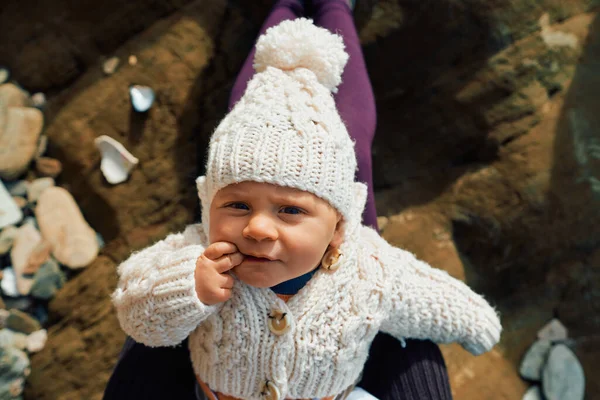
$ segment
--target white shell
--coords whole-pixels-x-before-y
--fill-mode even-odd
[[[135,157],[120,143],[114,139],[105,135],[103,135],[95,139],[95,144],[102,154],[101,170],[108,182],[112,184],[117,184],[125,181],[128,177],[131,169],[140,161]]]
[[[0,228],[4,228],[6,226],[15,224],[19,222],[23,219],[23,214],[21,210],[7,190],[3,183],[0,180]]]
[[[154,102],[155,96],[153,89],[147,86],[133,85],[129,89],[132,104],[135,110],[139,112],[144,112],[148,111]]]

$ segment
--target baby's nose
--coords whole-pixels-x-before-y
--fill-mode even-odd
[[[257,241],[268,240],[276,240],[278,237],[278,232],[276,224],[272,221],[270,217],[260,214],[258,214],[251,217],[243,231],[243,236],[247,238],[253,239]]]

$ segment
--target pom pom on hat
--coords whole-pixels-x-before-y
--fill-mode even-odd
[[[254,68],[256,72],[261,72],[270,66],[286,71],[302,68],[308,69],[315,74],[319,82],[333,92],[337,92],[337,87],[341,82],[341,75],[349,57],[344,48],[343,39],[338,35],[332,33],[324,28],[315,26],[311,19],[299,18],[292,20],[286,20],[275,26],[267,29],[266,33],[260,36],[256,44],[256,51],[254,61]]]

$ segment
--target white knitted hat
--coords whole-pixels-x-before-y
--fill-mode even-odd
[[[230,112],[220,123],[211,137],[205,175],[196,179],[199,196],[202,204],[203,225],[208,232],[210,204],[216,192],[227,185],[247,181],[265,182],[310,192],[327,201],[343,215],[346,222],[346,237],[359,225],[366,198],[366,185],[354,181],[356,166],[354,145],[337,111],[332,93],[337,91],[343,69],[348,59],[341,37],[313,24],[311,19],[300,18],[285,21],[269,29],[257,40],[254,66],[256,73],[250,81],[243,96]]]

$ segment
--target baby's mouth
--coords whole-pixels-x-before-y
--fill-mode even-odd
[[[245,254],[244,256],[244,260],[246,261],[257,262],[263,262],[265,263],[273,261],[276,261],[269,258],[263,257],[259,257]]]

